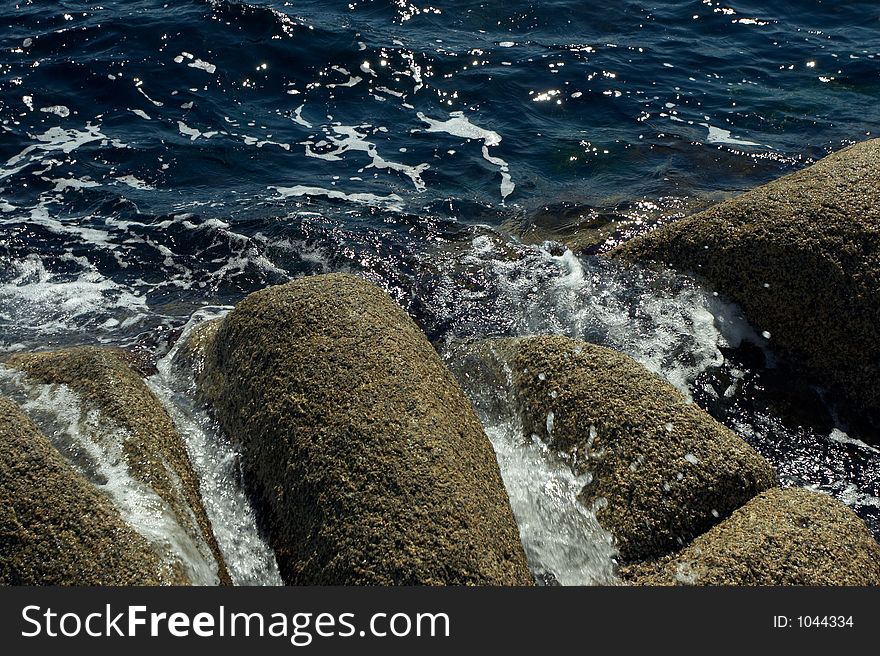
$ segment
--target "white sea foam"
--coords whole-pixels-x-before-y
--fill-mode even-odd
[[[330,89],[340,87],[353,87],[360,83],[364,79],[359,76],[353,76],[355,75],[349,77],[348,81],[341,83],[330,83],[325,86]]]
[[[261,148],[267,145],[273,145],[288,151],[290,150],[290,144],[278,142],[266,139],[262,140],[249,136],[241,136],[246,145],[252,145]]]
[[[202,132],[199,130],[191,127],[182,121],[178,120],[178,129],[181,134],[185,136],[189,136],[191,141],[194,141],[199,138],[209,139],[219,133],[216,131],[212,131]]]
[[[216,73],[216,65],[196,57],[191,53],[185,51],[174,57],[173,61],[178,64],[187,62],[187,66],[205,71],[210,74]]]
[[[366,140],[367,133],[363,130],[371,126],[361,126],[360,131],[357,127],[335,124],[329,129],[324,129],[326,140],[316,143],[310,140],[300,143],[306,146],[305,154],[310,157],[322,159],[329,161],[340,161],[347,152],[364,152],[372,161],[364,167],[396,171],[408,177],[417,191],[425,191],[425,185],[420,175],[430,167],[427,163],[421,163],[417,165],[410,165],[388,160],[380,155],[376,146],[373,142]]]
[[[0,285],[0,322],[14,328],[16,334],[45,339],[51,336],[79,334],[93,331],[110,318],[115,318],[121,327],[135,325],[147,316],[148,310],[145,298],[134,291],[104,277],[89,263],[78,260],[79,271],[73,274],[49,272],[38,255],[32,254],[20,260],[14,260],[8,264],[7,276]],[[0,341],[0,346],[7,346],[7,337]]]
[[[28,221],[33,225],[41,226],[54,233],[61,235],[72,236],[88,243],[112,248],[110,234],[105,230],[82,225],[82,221],[62,221],[49,211],[52,198],[41,197],[39,204],[26,209],[29,213]]]
[[[761,144],[751,141],[734,138],[731,135],[731,131],[716,127],[705,123],[699,124],[708,129],[707,143],[719,143],[735,145],[760,146]]]
[[[85,178],[59,178],[57,179],[52,179],[49,181],[55,184],[53,191],[59,192],[63,192],[69,189],[79,190],[87,188],[99,187],[102,183]]]
[[[302,116],[302,112],[306,104],[302,104],[294,110],[293,117],[294,122],[304,127],[310,128],[313,127],[311,123],[305,120]]]
[[[63,105],[54,105],[40,108],[41,112],[54,114],[63,118],[64,118],[70,115],[70,111],[69,108]]]
[[[148,95],[139,84],[136,89],[140,94],[152,104],[157,107],[163,107],[164,103],[160,101],[155,100]]]
[[[139,190],[154,190],[155,187],[133,175],[126,175],[115,178],[117,181]]]
[[[490,155],[488,149],[501,143],[502,137],[496,132],[482,128],[473,124],[461,111],[450,112],[450,118],[446,120],[438,120],[427,117],[424,113],[418,112],[417,117],[429,126],[425,132],[439,132],[466,139],[483,140],[483,145],[481,151],[484,159],[499,168],[502,179],[500,190],[502,199],[506,199],[514,190],[515,186],[509,173],[509,166],[505,160]]]
[[[861,449],[863,449],[875,453],[880,453],[880,449],[869,445],[862,441],[851,437],[848,434],[837,428],[834,428],[829,435],[829,439],[837,442],[854,445]]]
[[[296,185],[292,187],[285,187],[273,186],[268,188],[276,190],[279,194],[278,198],[295,197],[324,197],[369,205],[384,207],[397,211],[402,211],[403,199],[396,194],[390,194],[386,196],[381,196],[369,193],[347,193],[334,189],[327,189],[311,186]]]
[[[744,338],[757,343],[758,338],[737,307],[723,302],[693,283],[682,283],[680,278],[628,267],[612,261],[584,261],[568,250],[555,254],[539,246],[521,246],[520,258],[512,259],[488,251],[480,241],[462,260],[463,265],[481,267],[489,277],[495,306],[484,311],[506,319],[510,333],[523,335],[549,333],[603,343],[632,356],[649,369],[663,376],[690,398],[689,386],[700,373],[725,361],[720,348],[739,345]],[[440,287],[436,301],[452,309],[461,303],[460,291],[451,279]]]
[[[213,64],[199,59],[194,59],[196,60],[188,64],[188,66],[194,68],[202,70],[210,74],[215,73],[217,67]]]
[[[101,131],[101,126],[88,122],[82,130],[76,129],[65,129],[55,126],[40,134],[30,135],[36,141],[8,160],[0,170],[0,179],[5,178],[22,170],[32,162],[40,161],[45,154],[58,152],[69,154],[87,144],[98,141],[110,141],[114,147],[121,148],[127,147],[124,143],[111,139]]]

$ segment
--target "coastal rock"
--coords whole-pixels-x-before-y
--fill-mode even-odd
[[[97,347],[77,347],[58,351],[13,354],[4,363],[7,367],[18,370],[27,375],[29,381],[43,384],[68,386],[77,395],[81,405],[81,423],[88,426],[87,434],[97,443],[118,446],[131,476],[153,490],[174,516],[174,520],[187,535],[193,548],[202,553],[195,559],[216,562],[217,580],[225,585],[231,582],[221,553],[202,503],[198,483],[183,442],[166,410],[130,363],[127,354],[123,350]],[[169,552],[167,556],[173,559],[175,555]],[[93,420],[95,411],[99,418]]]
[[[492,448],[469,402],[429,342],[410,317],[379,288],[350,274],[331,274],[305,278],[251,294],[223,319],[209,348],[199,387],[229,436],[242,444],[244,469],[259,508],[265,512],[264,523],[284,580],[290,584],[434,584],[529,585],[533,583]]]
[[[200,376],[203,370],[207,349],[212,342],[221,324],[221,319],[211,319],[194,325],[186,338],[180,341],[180,346],[174,355],[172,363],[175,369],[189,372],[196,377]]]
[[[622,562],[651,558],[680,548],[758,493],[775,484],[773,468],[743,440],[686,399],[680,392],[621,352],[555,335],[488,340],[462,347],[450,355],[451,365],[460,375],[475,376],[481,385],[511,388],[527,434],[536,434],[569,462],[576,473],[591,472],[592,480],[580,493],[583,504],[595,508],[599,522],[615,536]]]
[[[799,488],[769,490],[757,496],[680,552],[654,562],[643,563],[622,569],[622,577],[635,585],[744,585],[755,586],[778,585],[880,585],[880,547],[861,519],[846,506],[828,495]]]
[[[113,505],[65,461],[48,440],[14,403],[0,396],[0,585],[150,585],[187,583],[183,574],[164,565],[145,539],[126,525]]]
[[[770,334],[770,344],[787,354],[825,386],[838,389],[856,412],[880,417],[880,139],[858,143],[826,157],[814,165],[747,192],[703,212],[675,222],[623,244],[610,255],[632,261],[654,261],[703,276],[718,290],[741,305],[757,328]]]

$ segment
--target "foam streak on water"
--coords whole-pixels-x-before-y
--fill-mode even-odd
[[[496,132],[475,126],[461,111],[450,112],[450,118],[446,120],[437,120],[427,117],[422,112],[417,113],[418,118],[428,125],[426,132],[440,132],[461,138],[483,140],[481,151],[483,158],[490,163],[498,167],[502,177],[500,189],[502,200],[514,192],[515,186],[509,173],[509,165],[502,159],[489,154],[489,147],[498,146],[502,140],[501,136]]]

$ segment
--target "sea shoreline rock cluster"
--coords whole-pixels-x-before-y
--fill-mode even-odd
[[[411,318],[381,288],[350,274],[329,274],[304,278],[249,294],[224,318],[197,326],[179,349],[173,366],[193,372],[197,395],[240,451],[244,479],[285,583],[295,585],[530,585],[534,584],[492,446],[463,387],[486,386],[514,405],[524,438],[541,440],[576,472],[592,474],[578,498],[616,538],[622,582],[637,585],[880,585],[880,547],[861,520],[840,501],[814,491],[778,487],[772,467],[750,445],[629,357],[602,346],[551,335],[483,340],[457,345],[442,358]],[[880,140],[854,145],[807,169],[631,240],[608,255],[639,265],[653,261],[698,275],[741,304],[751,320],[810,376],[823,377],[870,424],[880,411],[880,328]],[[191,584],[197,578],[167,546],[148,539],[128,524],[99,478],[68,458],[12,400],[0,399],[0,584]],[[186,447],[170,417],[124,350],[79,346],[63,350],[9,355],[1,364],[32,388],[67,389],[78,399],[79,423],[91,446],[114,453],[135,482],[152,493],[211,569],[211,583],[229,584],[230,577],[203,504]]]
[[[579,496],[587,507],[597,506],[598,521],[614,533],[622,562],[660,556],[691,540],[751,498],[775,484],[773,468],[741,438],[686,400],[681,393],[627,356],[613,350],[555,335],[487,340],[462,348],[452,367],[462,375],[475,367],[474,359],[485,359],[489,366],[508,371],[525,434],[537,435],[571,463],[577,473],[591,472],[592,480]],[[495,383],[505,385],[502,374]]]
[[[880,138],[851,145],[822,159],[815,164],[627,242],[612,250],[609,256],[639,263],[654,262],[702,277],[718,291],[740,304],[756,327],[770,337],[775,348],[792,359],[808,375],[834,390],[849,404],[849,419],[865,419],[875,426],[880,415]]]

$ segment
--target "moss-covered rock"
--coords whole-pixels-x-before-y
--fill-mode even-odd
[[[145,539],[126,525],[113,505],[67,463],[38,429],[10,400],[0,397],[0,585],[150,585],[187,583],[185,576],[162,563]]]
[[[121,450],[131,475],[154,491],[171,511],[180,527],[189,534],[194,543],[206,545],[218,566],[218,580],[225,585],[230,583],[226,566],[203,506],[198,483],[183,442],[166,410],[130,363],[127,354],[123,350],[97,347],[79,347],[57,351],[13,354],[5,362],[6,366],[24,372],[33,383],[66,385],[79,396],[84,421],[90,411],[98,411],[100,419],[95,440],[122,440]]]
[[[855,409],[880,417],[880,139],[855,144],[829,156],[810,167],[750,191],[703,212],[668,225],[624,244],[611,254],[632,261],[655,261],[705,277],[715,288],[740,304],[760,330],[770,332],[770,343],[800,362],[806,371],[830,387],[838,388]]]
[[[607,348],[558,336],[539,337],[486,340],[459,349],[450,356],[453,368],[462,375],[477,376],[483,385],[490,385],[493,374],[500,385],[511,387],[527,433],[538,435],[557,452],[565,456],[577,473],[590,472],[593,480],[582,490],[581,501],[596,509],[598,521],[615,536],[622,562],[652,558],[682,546],[775,482],[771,466],[742,439],[684,398],[680,392],[627,356]]]
[[[532,584],[532,580],[493,451],[472,407],[429,342],[409,317],[379,288],[351,275],[333,274],[306,278],[251,294],[224,318],[208,349],[200,387],[228,435],[242,443],[244,468],[259,506],[266,511],[265,524],[283,579],[289,584]]]
[[[880,547],[861,519],[846,506],[828,495],[796,488],[770,490],[757,496],[680,552],[654,562],[642,563],[622,569],[622,578],[639,585],[880,585]]]

